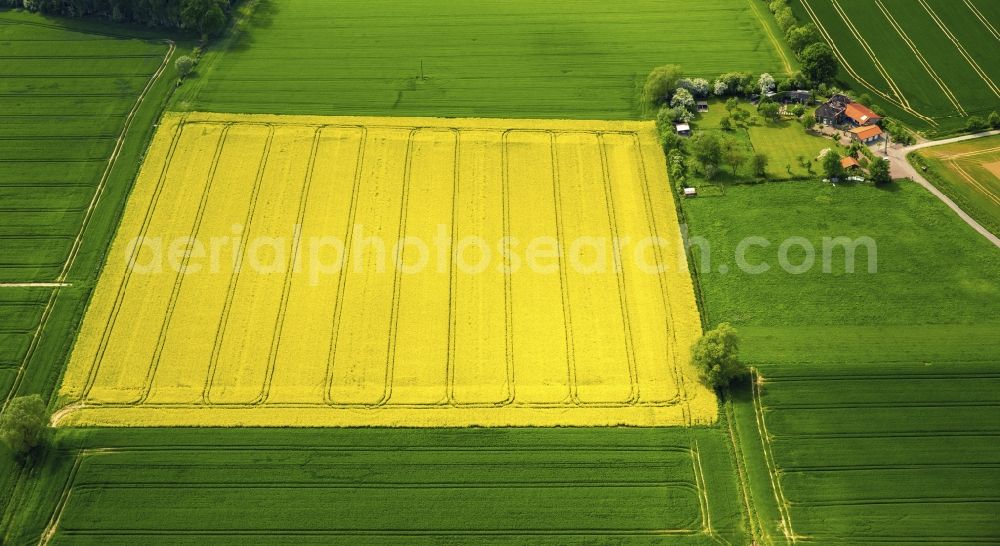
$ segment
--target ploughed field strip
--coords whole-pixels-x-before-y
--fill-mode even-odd
[[[717,404],[686,363],[701,326],[661,153],[651,123],[387,118],[351,118],[170,114],[160,124],[87,313],[59,394],[67,406],[56,417],[63,424],[138,425],[462,426],[473,425],[661,425],[713,422]],[[543,260],[530,261],[533,245],[550,249]]]
[[[920,126],[930,129],[963,127],[966,115],[988,115],[1000,101],[1000,58],[995,54],[1000,42],[1000,10],[989,0],[798,0],[800,18],[815,23],[841,60],[841,74],[860,83],[859,90],[873,95],[877,100]]]

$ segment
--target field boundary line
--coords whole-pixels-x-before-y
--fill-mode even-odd
[[[505,299],[505,329],[506,357],[506,376],[508,397],[505,401],[505,405],[513,403],[515,399],[516,391],[514,357],[512,276],[510,270],[510,264],[506,264],[504,277]],[[511,235],[509,165],[509,139],[510,129],[505,129],[501,137],[501,179],[503,199],[503,228],[505,240],[510,240]]]
[[[962,0],[973,14],[974,16],[978,18],[992,35],[996,39],[1000,42],[1000,33],[979,10],[970,0]]]
[[[278,353],[291,290],[292,280],[300,257],[301,231],[304,224],[311,189],[315,172],[314,168],[321,138],[323,128],[317,125],[314,129],[313,141],[301,192],[296,226],[289,258],[289,267],[283,282],[282,293],[268,357],[263,386],[256,403],[263,404],[270,396],[270,390]]]
[[[762,27],[770,42],[780,58],[787,76],[792,75],[794,71],[792,65],[780,43],[775,36],[770,26],[765,18],[767,16],[762,14],[757,0],[747,0],[751,7],[751,11],[754,12],[755,18]]]
[[[125,138],[138,110],[155,83],[163,73],[168,65],[170,58],[176,50],[176,44],[171,40],[164,40],[168,45],[168,50],[160,66],[150,78],[131,109],[127,114],[113,150],[90,203],[86,211],[79,230],[57,281],[65,281],[82,245],[83,236],[89,224],[95,210],[106,188],[111,173],[124,146]]]
[[[622,263],[620,248],[613,248],[619,245],[613,245],[612,252],[616,274],[616,279],[619,291],[619,296],[628,364],[631,386],[627,402],[635,404],[641,396],[637,367],[627,292],[625,272]],[[609,227],[612,235],[612,241],[619,241],[619,237],[614,202],[611,177],[608,161],[606,144],[603,133],[596,133],[596,138],[600,151],[602,173]]]
[[[871,46],[853,23],[848,15],[844,10],[837,0],[831,0],[831,5],[841,18],[845,25],[868,55],[874,66],[880,73],[886,81],[900,102],[909,108],[910,103],[888,72]]]
[[[894,98],[884,91],[866,80],[854,69],[848,61],[846,56],[838,48],[836,42],[829,33],[819,17],[808,3],[809,0],[801,0],[802,5],[821,34],[834,52],[840,62],[841,66],[855,79],[864,86],[887,102],[896,106],[915,117],[924,121],[933,126],[939,125],[935,120],[918,112]]]
[[[78,253],[79,247],[82,243],[82,237],[97,205],[111,172],[116,164],[132,121],[136,113],[141,106],[149,92],[165,71],[169,61],[176,49],[176,44],[168,39],[163,41],[168,45],[168,49],[159,68],[151,75],[146,85],[127,114],[112,154],[108,159],[108,163],[89,206],[83,222],[78,233],[74,246]],[[4,410],[17,393],[23,380],[27,367],[37,348],[42,334],[49,321],[58,295],[59,287],[55,287],[44,309],[38,325],[33,335],[14,380],[0,410]],[[71,268],[76,255],[71,247],[71,253],[67,259],[56,282],[65,282],[65,278]]]
[[[716,532],[711,523],[711,515],[707,484],[702,465],[700,454],[700,449],[697,440],[692,440],[692,448],[688,451],[691,458],[695,481],[695,486],[697,490],[702,520],[702,532],[720,544],[727,546],[731,546],[730,542]]]
[[[961,116],[966,116],[967,113],[951,90],[944,81],[936,72],[919,50],[915,43],[913,42],[905,31],[898,23],[886,7],[881,0],[873,1],[896,32],[913,53],[918,61],[939,87]]]
[[[460,184],[461,156],[461,132],[456,132],[455,148],[453,154],[452,192],[451,207],[451,225],[449,246],[448,295],[448,333],[445,380],[445,398],[443,402],[449,405],[455,405],[455,362],[457,321],[456,290],[458,279],[458,273],[455,266],[455,242],[458,238],[458,211]]]
[[[376,402],[374,406],[384,406],[392,396],[398,330],[399,306],[401,291],[403,250],[400,250],[395,257],[392,294],[386,355],[382,397]],[[396,241],[403,241],[406,234],[408,215],[408,208],[412,174],[412,165],[415,145],[414,140],[420,129],[415,128],[410,130],[407,136],[404,170],[402,184],[399,219],[396,237]],[[457,130],[451,129],[453,133],[457,134]]]
[[[74,458],[73,465],[61,491],[59,499],[47,524],[39,538],[38,545],[45,546],[50,543],[55,534],[64,512],[70,496],[76,476],[82,464],[86,450],[80,449]]]
[[[752,398],[756,422],[761,440],[765,462],[781,519],[782,531],[789,542],[794,544],[798,538],[793,531],[788,501],[785,497],[781,486],[779,472],[773,454],[764,416],[763,406],[760,400],[760,387],[761,381],[756,368],[751,368]]]
[[[559,253],[559,267],[560,289],[564,319],[568,382],[569,398],[576,406],[581,404],[578,394],[575,358],[575,348],[573,338],[572,318],[569,295],[569,287],[567,273],[568,269],[565,262],[565,253]],[[561,248],[565,248],[563,219],[561,201],[561,191],[557,142],[556,142],[558,134],[552,131],[547,131],[551,160],[556,237]]]
[[[0,284],[0,288],[64,288],[71,287],[74,285],[69,282],[5,282]]]
[[[760,517],[752,500],[752,494],[750,482],[742,449],[742,442],[734,425],[735,419],[735,413],[730,400],[723,403],[726,416],[728,434],[733,451],[733,455],[736,465],[738,486],[747,516],[751,538],[755,543],[766,539],[769,544],[770,539],[763,525],[760,521]]]
[[[996,96],[1000,98],[1000,89],[989,76],[970,55],[958,39],[925,0],[918,0],[921,5],[935,23],[955,46],[959,52],[987,85]]]
[[[1000,205],[1000,198],[995,193],[971,176],[956,160],[949,161],[949,163],[970,185],[977,189],[993,202],[998,205]]]
[[[685,383],[685,379],[681,370],[677,353],[678,341],[670,295],[670,287],[665,275],[661,273],[657,275],[660,285],[662,302],[664,309],[666,322],[665,326],[669,332],[672,343],[670,347],[671,367],[673,371],[678,400],[682,403],[683,422],[690,427],[692,423],[690,405]],[[643,197],[647,215],[647,222],[655,241],[661,239],[660,232],[656,219],[655,208],[651,200],[652,188],[650,182],[642,140],[637,133],[633,133],[634,147],[638,156],[639,166],[641,170]],[[658,263],[665,264],[663,253],[661,245],[652,245]],[[669,191],[669,187],[664,189]]]
[[[953,161],[959,159],[973,157],[978,155],[982,155],[995,152],[1000,152],[1000,146],[992,148],[972,151],[940,156],[940,159]]]
[[[191,253],[184,253],[179,271],[175,279],[156,343],[149,365],[143,387],[143,391],[136,403],[141,404],[149,397],[155,376],[166,341],[179,295],[187,276],[185,272],[190,261]],[[223,151],[230,127],[228,124],[223,129],[213,155],[213,160],[207,178],[206,185],[198,205],[198,209],[189,236],[197,237],[200,231],[209,198],[215,181],[219,158]]]
[[[334,405],[331,393],[334,378],[333,371],[343,309],[343,294],[347,281],[346,268],[353,250],[352,237],[356,216],[358,196],[358,189],[361,185],[364,163],[364,156],[367,150],[368,128],[362,125],[362,134],[357,155],[356,167],[348,213],[348,220],[346,226],[344,238],[344,270],[338,277],[338,283],[334,308],[332,330],[328,348],[326,372],[324,380],[324,405]]]
[[[118,288],[115,294],[115,298],[105,329],[102,333],[100,342],[89,371],[87,380],[81,394],[81,400],[86,399],[95,381],[103,360],[104,355],[131,278],[132,268],[127,268],[125,274],[118,282]],[[141,224],[138,236],[139,240],[145,238],[163,190],[169,168],[169,164],[181,138],[184,130],[183,119],[175,129],[159,176]],[[137,246],[129,257],[130,263],[138,257],[139,247]]]
[[[218,324],[202,393],[202,403],[211,404],[211,390],[214,382],[221,350],[227,327],[233,301],[238,285],[249,237],[242,236],[243,233],[249,235],[255,215],[261,187],[268,161],[275,131],[273,126],[267,125],[268,130],[265,142],[254,183],[246,216],[246,220],[240,238],[240,243],[236,256],[233,275],[231,275],[224,305]]]

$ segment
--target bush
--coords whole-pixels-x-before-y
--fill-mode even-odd
[[[745,376],[748,372],[747,366],[739,360],[738,349],[739,341],[736,330],[728,323],[721,323],[718,327],[705,333],[693,346],[691,360],[694,367],[698,370],[700,378],[708,387],[718,390],[722,390],[729,386],[733,380]]]
[[[995,110],[989,114],[988,118],[988,122],[989,126],[995,129],[1000,129],[1000,115]]]
[[[762,101],[758,106],[758,111],[767,121],[772,121],[778,117],[779,109],[778,104],[770,101]]]
[[[888,162],[881,159],[877,159],[869,163],[869,175],[872,182],[876,185],[884,185],[890,183],[892,179]]]
[[[31,451],[43,443],[49,426],[50,416],[43,400],[39,395],[31,395],[14,398],[0,417],[0,438],[10,449],[17,458],[25,458]]]
[[[978,116],[972,116],[967,119],[966,126],[966,130],[972,132],[977,132],[985,130],[988,126],[986,120]]]
[[[188,56],[181,56],[176,59],[175,64],[179,77],[183,78],[189,75],[193,70],[196,63],[194,59]]]
[[[791,9],[786,7],[775,13],[775,18],[782,31],[786,33],[793,27],[796,21]]]

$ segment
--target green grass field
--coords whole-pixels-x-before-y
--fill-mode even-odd
[[[662,64],[680,63],[691,76],[713,77],[731,70],[783,72],[783,63],[747,0],[710,0],[701,2],[632,0],[617,3],[560,0],[543,4],[526,0],[469,4],[455,0],[424,2],[398,0],[377,5],[356,1],[339,3],[335,11],[322,2],[262,0],[229,51],[207,68],[175,104],[180,108],[247,113],[285,113],[606,119],[627,119],[639,116],[638,92],[651,68]]]
[[[710,322],[732,321],[741,332],[743,357],[758,369],[763,382],[737,395],[731,413],[760,522],[758,534],[765,543],[786,544],[790,535],[824,544],[981,542],[995,539],[999,456],[993,447],[1000,416],[996,362],[1000,309],[1000,253],[924,190],[909,182],[889,191],[865,185],[833,187],[819,183],[796,182],[730,187],[722,197],[700,198],[683,202],[692,236],[705,238],[712,246],[712,262],[699,268],[700,283]],[[823,273],[820,254],[813,270],[793,274],[781,269],[777,249],[789,237],[801,237],[821,249],[823,236],[855,237],[870,236],[877,244],[877,273],[867,273],[865,250],[859,250],[856,274],[844,273],[843,249],[837,252],[830,273]],[[752,235],[772,243],[745,253],[749,264],[769,263],[772,269],[760,274],[743,273],[734,266],[739,242]],[[800,264],[806,255],[801,249],[788,253],[791,263]]]
[[[996,39],[1000,39],[1000,12],[987,0],[797,0],[793,4],[799,20],[816,22],[841,58],[841,78],[858,93],[868,93],[891,114],[930,134],[953,132],[964,127],[966,118],[971,115],[984,116],[996,109],[1000,98],[1000,63],[996,55]]]
[[[926,148],[910,154],[909,159],[919,168],[926,168],[923,173],[925,177],[960,206],[981,224],[995,234],[1000,234],[1000,136],[991,136],[964,142]]]
[[[754,106],[746,102],[740,103],[738,108],[750,114],[746,123],[733,123],[731,130],[724,131],[719,128],[722,117],[731,117],[723,101],[711,100],[709,110],[699,114],[693,123],[695,132],[712,131],[724,138],[736,141],[748,157],[755,153],[763,153],[768,157],[767,176],[769,180],[816,179],[822,178],[820,162],[816,160],[823,149],[834,149],[842,154],[846,153],[842,146],[828,138],[808,133],[793,119],[780,119],[776,121],[765,121],[758,115]],[[714,184],[731,184],[757,181],[748,162],[737,169],[735,177],[729,168],[722,168],[716,180],[710,181],[695,179],[692,183],[705,189]],[[812,165],[812,173],[798,161],[800,157]]]

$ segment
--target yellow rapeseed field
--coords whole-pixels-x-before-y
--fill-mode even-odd
[[[663,159],[650,122],[276,116],[189,113],[166,115],[157,130],[78,336],[60,393],[64,405],[55,418],[62,425],[180,426],[653,426],[710,423],[716,418],[716,402],[688,364],[690,346],[700,333],[700,322]]]

